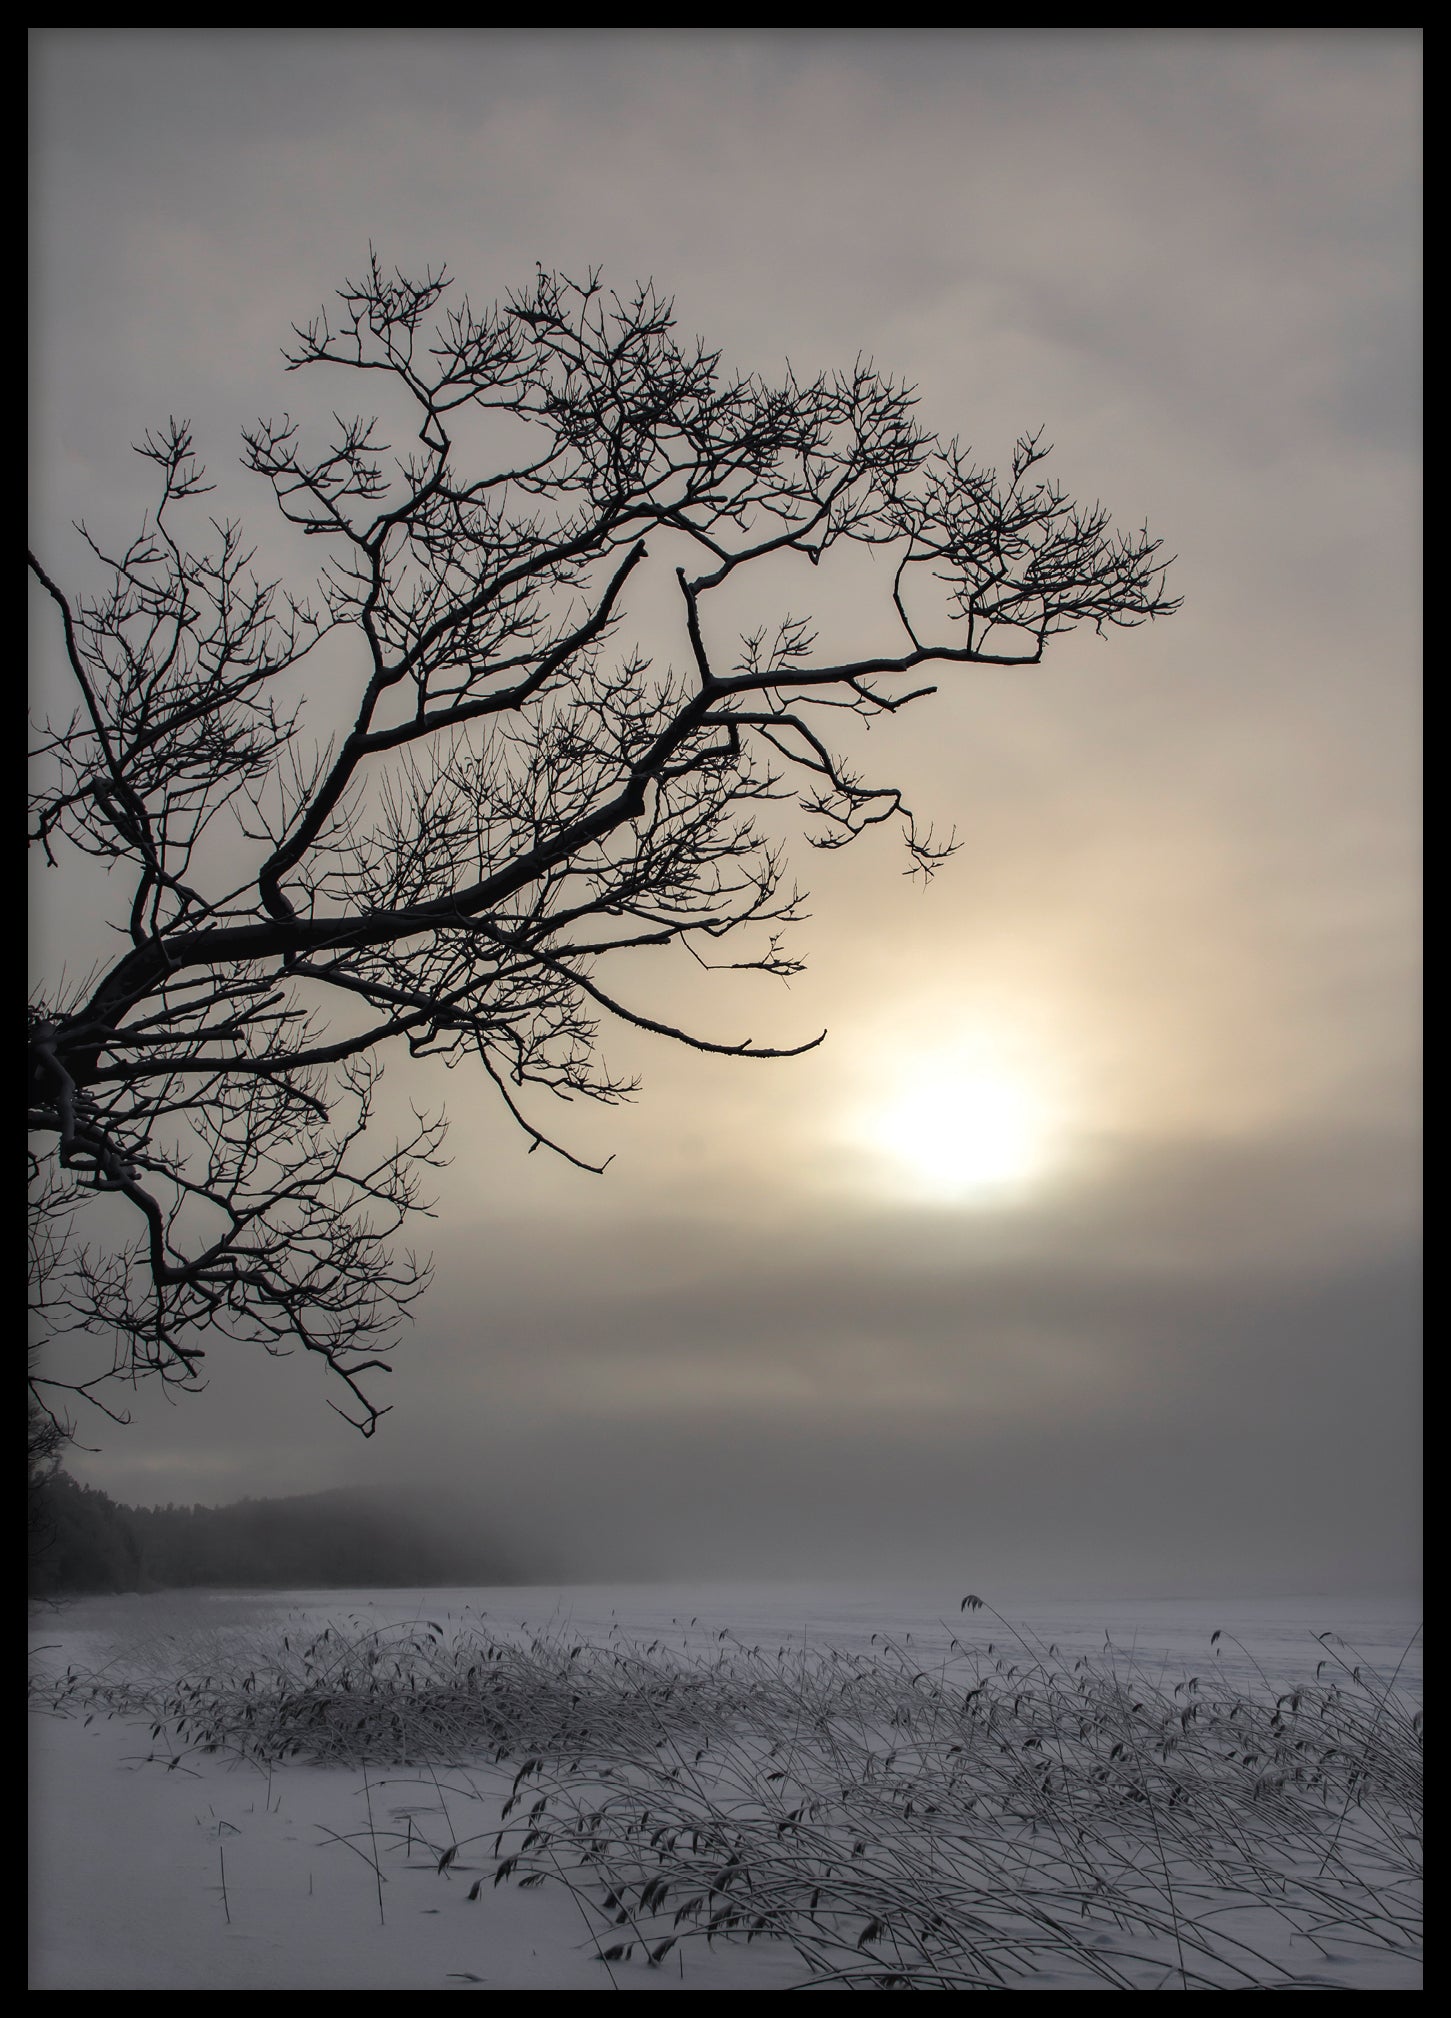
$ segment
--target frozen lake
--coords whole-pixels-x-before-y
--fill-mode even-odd
[[[995,1988],[1180,1987],[1186,1952],[1204,1987],[1418,1988],[1416,1856],[1399,1835],[1413,1813],[1394,1804],[1339,1818],[1339,1795],[1260,1796],[1212,1747],[1245,1746],[1244,1724],[1200,1740],[1226,1702],[1303,1687],[1313,1717],[1317,1666],[1371,1712],[1393,1677],[1406,1731],[1423,1683],[1416,1605],[1398,1597],[1022,1602],[962,1611],[966,1591],[930,1585],[735,1584],[223,1593],[192,1591],[84,1600],[30,1617],[33,1672],[102,1674],[132,1693],[63,1701],[64,1715],[31,1715],[31,1988],[756,1989],[876,1986],[892,1917],[941,1898]],[[493,1643],[499,1681],[518,1649],[524,1723],[538,1684],[574,1686],[560,1655],[589,1646],[578,1675],[597,1734],[620,1710],[646,1738],[612,1781],[588,1763],[598,1741],[533,1762],[530,1816],[554,1800],[549,1867],[530,1877],[517,1777],[533,1742],[460,1748],[441,1765],[391,1763],[386,1746],[332,1765],[216,1754],[178,1719],[177,1681],[261,1672],[285,1640],[293,1658],[327,1628],[328,1660],[381,1634],[393,1652],[422,1648],[416,1681],[436,1679],[435,1648]],[[759,1936],[708,1943],[670,1912],[702,1867],[682,1846],[643,1940],[615,1939],[596,1876],[583,1891],[555,1881],[573,1864],[587,1807],[641,1800],[650,1808],[611,1872],[655,1871],[661,1815],[678,1814],[684,1831],[722,1821],[749,1848],[763,1896],[802,1898]],[[1045,1712],[1071,1746],[1079,1671],[1092,1664],[1110,1720],[1134,1697],[1160,1705],[1158,1799],[1180,1772],[1209,1802],[1173,1815],[1116,1809],[1097,1824],[1098,1781],[1133,1764],[1110,1730],[1075,1781],[1046,1779],[1028,1720]],[[1054,1857],[1086,1818],[1100,1864],[1142,1918],[1131,1938],[1079,1919],[1075,1872]],[[742,1679],[723,1726],[676,1722],[668,1739],[649,1692],[672,1669]],[[834,1722],[830,1696],[876,1674],[929,1708],[912,1735],[868,1729],[854,1710]],[[813,1950],[806,1894],[836,1866],[835,1956],[857,1980],[838,1985]],[[1304,1877],[1306,1906],[1288,1913],[1240,1854],[1252,1838],[1261,1866]],[[965,1715],[962,1684],[980,1675],[998,1690],[999,1725]],[[1177,1832],[1162,1873],[1174,1886],[1166,1919],[1157,1866],[1159,1825]],[[1214,1815],[1225,1789],[1239,1802],[1229,1857]],[[351,1725],[376,1672],[352,1662],[364,1694],[332,1697]],[[828,1694],[791,1693],[815,1660]],[[791,1835],[805,1798],[814,1819],[812,1841]],[[526,1860],[498,1884],[500,1843]],[[479,1706],[478,1686],[455,1680],[453,1700]],[[395,1678],[371,1704],[408,1703]],[[1335,1899],[1322,1874],[1327,1853],[1341,1866]],[[1001,1986],[990,1973],[1009,1953],[1016,1959]]]
[[[1194,1598],[1082,1601],[979,1594],[1003,1616],[959,1610],[968,1586],[768,1582],[729,1583],[251,1592],[188,1591],[77,1600],[58,1614],[31,1618],[31,1645],[52,1644],[45,1661],[133,1659],[171,1634],[216,1633],[244,1640],[291,1616],[321,1619],[355,1613],[381,1625],[429,1617],[483,1615],[495,1632],[510,1633],[566,1624],[583,1637],[601,1638],[613,1628],[634,1641],[693,1642],[723,1632],[743,1646],[828,1645],[859,1653],[872,1647],[874,1635],[941,1651],[952,1637],[971,1647],[1019,1645],[1012,1628],[1040,1653],[1052,1645],[1068,1656],[1113,1653],[1149,1673],[1206,1673],[1206,1663],[1227,1680],[1250,1682],[1257,1666],[1272,1683],[1306,1681],[1327,1654],[1317,1634],[1333,1633],[1339,1659],[1369,1666],[1412,1695],[1423,1686],[1419,1605],[1413,1596]]]

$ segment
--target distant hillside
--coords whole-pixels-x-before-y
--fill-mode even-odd
[[[461,1517],[428,1511],[419,1497],[342,1489],[284,1498],[243,1500],[226,1506],[130,1507],[57,1471],[33,1490],[28,1589],[33,1596],[152,1590],[177,1587],[335,1587],[381,1585],[502,1584],[548,1573],[537,1564],[513,1564]]]

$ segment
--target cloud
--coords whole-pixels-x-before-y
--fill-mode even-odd
[[[899,1561],[993,1539],[1003,1564],[1118,1564],[1157,1577],[1379,1574],[1407,1548],[1418,1084],[1419,37],[1411,31],[424,32],[56,30],[35,37],[35,540],[58,575],[86,571],[71,519],[121,539],[146,504],[128,444],[167,412],[190,413],[220,491],[276,567],[295,559],[230,461],[239,425],[290,404],[325,421],[336,388],[282,375],[276,349],[375,244],[385,261],[450,263],[477,303],[527,281],[537,259],[622,286],[651,273],[731,367],[810,371],[864,354],[920,385],[924,420],[1001,466],[1018,431],[1045,422],[1067,488],[1167,537],[1186,606],[1166,627],[1061,643],[1033,672],[943,671],[939,691],[851,748],[964,845],[924,896],[884,837],[834,859],[791,846],[812,915],[797,937],[810,966],[788,993],[640,959],[616,977],[622,999],[725,1040],[831,1041],[794,1065],[743,1066],[606,1029],[611,1064],[646,1078],[631,1110],[541,1109],[573,1150],[619,1159],[598,1184],[532,1156],[475,1080],[390,1063],[385,1101],[449,1099],[456,1162],[436,1184],[438,1277],[394,1377],[395,1411],[366,1448],[323,1409],[315,1368],[217,1354],[213,1393],[181,1409],[138,1395],[136,1426],[87,1463],[97,1483],[209,1499],[426,1470],[536,1532],[572,1565]],[[844,1123],[898,1061],[964,1034],[1016,1047],[1063,1096],[1062,1158],[1024,1210],[949,1214],[897,1200]],[[881,636],[884,582],[871,566],[766,575],[710,613],[713,650],[756,621],[807,610],[844,652]],[[45,876],[36,956],[83,969],[102,951],[103,887]],[[682,652],[664,555],[637,622],[662,665]],[[320,661],[310,720],[325,732],[347,673],[342,654]],[[65,669],[40,629],[38,691]]]

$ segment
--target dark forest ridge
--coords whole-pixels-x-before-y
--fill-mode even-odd
[[[462,1516],[450,1516],[407,1494],[345,1488],[287,1497],[250,1498],[222,1506],[127,1506],[58,1472],[39,1486],[30,1537],[29,1592],[36,1597],[191,1587],[280,1588],[512,1583],[542,1570],[538,1562],[517,1566]]]

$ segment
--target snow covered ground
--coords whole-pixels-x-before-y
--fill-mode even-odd
[[[602,1915],[560,1882],[496,1882],[496,1843],[523,1760],[490,1753],[404,1765],[385,1758],[324,1765],[210,1754],[167,1721],[138,1713],[138,1687],[223,1670],[240,1678],[285,1636],[290,1649],[329,1626],[344,1639],[432,1626],[440,1644],[462,1630],[511,1647],[593,1645],[608,1677],[615,1648],[659,1661],[715,1661],[717,1672],[770,1678],[770,1659],[841,1661],[842,1690],[888,1656],[921,1701],[944,1699],[956,1662],[991,1680],[1039,1668],[1070,1677],[1079,1661],[1186,1716],[1202,1701],[1304,1689],[1361,1671],[1363,1689],[1391,1682],[1403,1713],[1420,1706],[1421,1656],[1412,1606],[1387,1598],[998,1604],[1002,1617],[960,1606],[964,1590],[749,1584],[732,1586],[232,1594],[192,1592],[82,1601],[31,1617],[32,1672],[104,1674],[133,1686],[127,1709],[92,1692],[31,1718],[31,1987],[97,1989],[364,1988],[775,1989],[814,1980],[800,1952],[770,1931],[708,1943],[687,1928],[652,1965],[667,1912],[644,1942],[629,1924],[609,1949]],[[1403,1936],[1330,1910],[1312,1939],[1232,1896],[1208,1902],[1172,1861],[1179,1914],[1194,1913],[1282,1968],[1337,1988],[1419,1988],[1418,1960]],[[1139,1941],[1127,1987],[1177,1987],[1173,1941]],[[903,1876],[909,1835],[892,1832],[859,1856],[863,1877],[881,1847],[890,1898],[933,1881]],[[1037,1976],[1014,1987],[1095,1987],[1050,1940]],[[551,1780],[545,1763],[522,1791],[572,1795],[565,1761]],[[826,1800],[826,1754],[803,1740],[792,1770],[814,1772]],[[1355,1816],[1334,1842],[1374,1857],[1375,1843]],[[867,1921],[861,1968],[882,1951]],[[898,1831],[900,1793],[882,1824]],[[780,1822],[764,1842],[789,1841]]]

